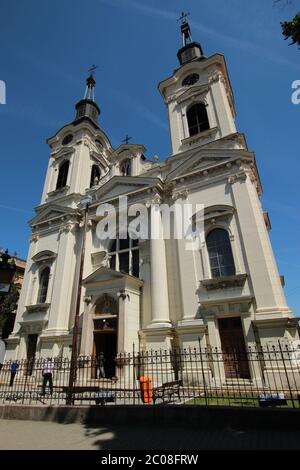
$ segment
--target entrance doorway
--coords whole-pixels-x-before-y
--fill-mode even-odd
[[[115,360],[117,352],[117,335],[115,331],[108,332],[100,332],[94,331],[94,351],[93,355],[95,359],[95,369],[93,375],[95,376],[92,378],[101,378],[100,368],[103,367],[104,368],[105,378],[110,378],[115,377],[116,373],[116,367]]]
[[[117,353],[118,314],[118,302],[112,297],[107,294],[103,294],[96,304],[95,308],[94,329],[93,336],[94,334],[93,355],[95,366],[92,371],[92,378],[100,378],[104,376],[109,379],[116,376],[116,363],[115,361]]]
[[[32,375],[33,368],[36,351],[38,336],[37,334],[30,334],[28,335],[27,346],[27,360],[26,375]]]
[[[228,318],[223,318],[218,320],[223,357],[226,378],[237,378],[250,379],[250,374],[248,361],[242,325],[240,317],[232,317]]]

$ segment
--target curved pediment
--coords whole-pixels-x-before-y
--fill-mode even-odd
[[[146,147],[145,149],[144,145],[138,144],[121,144],[119,147],[114,150],[110,157],[111,158],[116,157],[114,158],[118,159],[118,157],[124,158],[125,157],[130,157],[137,154],[138,153],[142,153],[143,155],[146,151]]]
[[[50,250],[44,250],[36,254],[32,257],[32,260],[36,263],[43,263],[43,262],[51,260],[51,261],[55,259],[57,255],[56,253]]]
[[[218,205],[212,205],[204,208],[204,214],[202,211],[198,212],[195,213],[192,218],[194,221],[199,220],[197,221],[201,220],[208,221],[212,219],[225,218],[231,217],[234,213],[236,209],[232,206],[228,205],[216,204]]]

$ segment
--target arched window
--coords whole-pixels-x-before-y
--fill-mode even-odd
[[[197,103],[189,108],[187,112],[187,118],[190,136],[192,136],[209,129],[209,124],[206,106],[204,103]]]
[[[56,187],[57,190],[66,186],[68,174],[69,166],[69,161],[67,160],[60,165],[59,170],[57,182]]]
[[[90,188],[91,188],[96,184],[99,182],[101,175],[101,171],[98,165],[94,164],[92,167],[91,174],[90,184]]]
[[[45,267],[42,271],[40,275],[39,289],[38,296],[38,300],[37,302],[42,304],[46,302],[48,288],[50,272],[50,268],[49,267]]]
[[[115,240],[112,243],[109,250],[110,260],[110,268],[122,272],[127,273],[135,277],[139,277],[139,240],[132,239],[127,235],[127,239],[120,239],[119,237]]]
[[[131,163],[129,159],[127,159],[120,163],[120,171],[122,176],[130,176],[131,174]]]
[[[233,275],[235,274],[235,269],[233,256],[229,236],[227,231],[220,228],[210,231],[206,239],[207,247],[209,256],[211,271],[212,278]]]

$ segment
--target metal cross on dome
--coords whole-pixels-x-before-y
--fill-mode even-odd
[[[124,142],[127,146],[129,142],[130,139],[131,141],[132,137],[129,137],[127,133],[126,135],[122,142]]]
[[[182,12],[180,17],[176,20],[178,21],[182,21],[181,22],[183,25],[186,21],[187,23],[187,18],[190,14],[189,12],[185,13],[186,12]]]

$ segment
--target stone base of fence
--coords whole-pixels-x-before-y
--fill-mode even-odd
[[[261,409],[248,407],[246,408],[214,406],[206,407],[198,405],[190,406],[183,405],[179,407],[170,405],[166,407],[160,406],[120,406],[116,407],[102,406],[48,406],[0,405],[0,419],[42,421],[62,423],[80,423],[94,426],[106,424],[112,424],[129,426],[135,423],[146,424],[152,426],[172,425],[185,427],[225,429],[229,427],[238,430],[243,430],[248,428],[257,429],[276,429],[284,431],[300,430],[299,410],[290,409]]]

